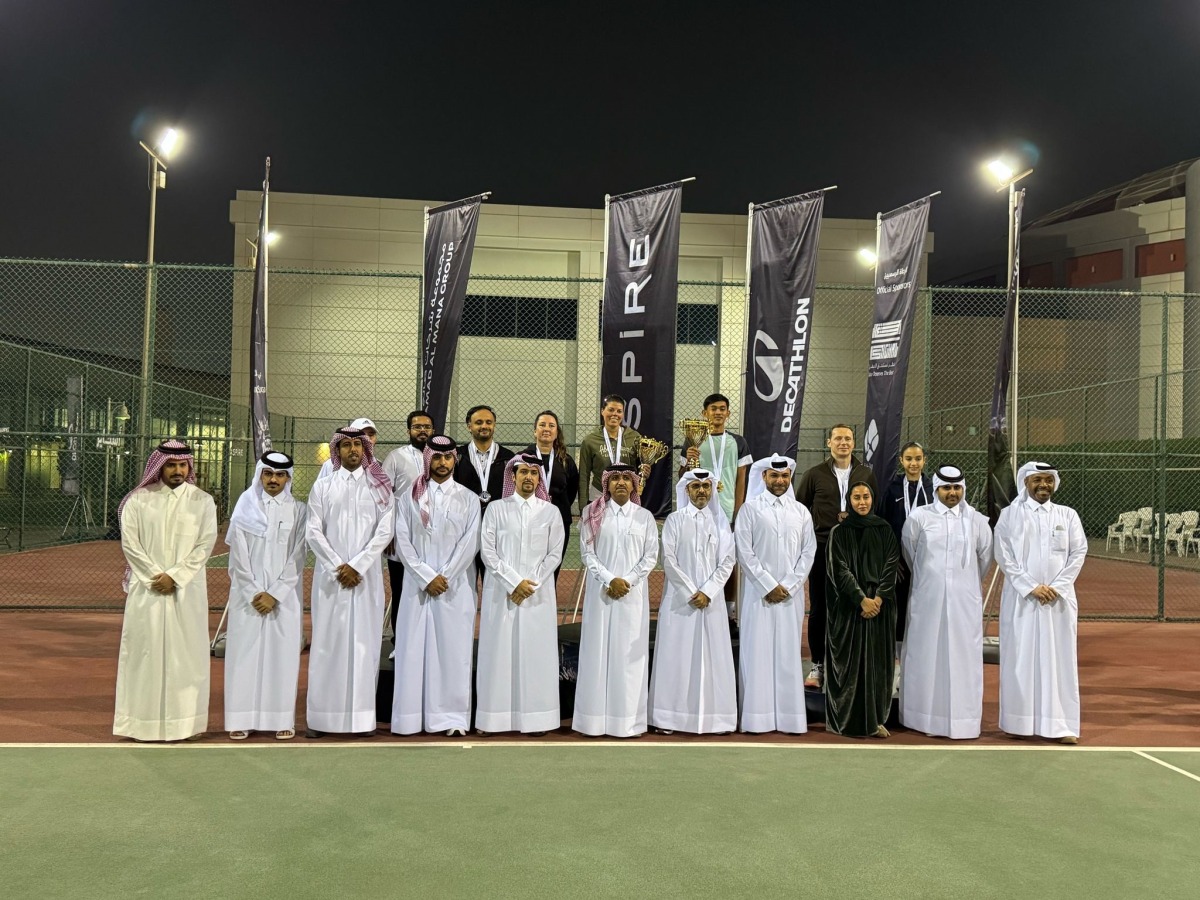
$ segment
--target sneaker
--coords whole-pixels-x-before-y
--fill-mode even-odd
[[[805,687],[819,688],[823,686],[823,668],[821,663],[813,663],[804,682]]]

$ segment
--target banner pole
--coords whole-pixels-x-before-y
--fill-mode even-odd
[[[1012,420],[1010,428],[1011,440],[1011,462],[1014,479],[1014,484],[1018,472],[1019,422],[1019,275],[1016,268],[1019,264],[1019,233],[1016,218],[1017,194],[1014,181],[1009,183],[1009,232],[1008,275],[1009,283],[1014,295],[1012,365]],[[1021,485],[1016,485],[1018,492]]]
[[[606,192],[604,200],[604,218],[603,241],[600,261],[602,276],[601,292],[599,299],[599,314],[598,319],[601,323],[601,331],[599,336],[601,348],[596,367],[596,382],[598,390],[592,405],[593,416],[599,408],[601,398],[603,394],[602,382],[603,378],[603,328],[604,300],[607,288],[607,260],[609,244],[611,195]],[[581,516],[584,511],[580,509]]]
[[[425,309],[426,293],[426,282],[425,261],[427,254],[427,248],[430,213],[431,206],[425,205],[423,209],[422,268],[422,273],[419,283],[418,315],[421,325],[418,336],[417,377],[416,401],[415,405],[417,409],[426,409],[426,399],[423,395],[424,387],[425,331],[426,313]]]
[[[751,201],[748,205],[746,248],[744,294],[743,328],[741,345],[749,348],[751,269],[752,265],[753,223],[755,204]],[[741,409],[739,427],[744,434],[745,428],[746,402],[748,394],[748,385],[751,375],[749,353],[745,353],[743,357],[743,368],[741,380],[741,394],[740,401]]]

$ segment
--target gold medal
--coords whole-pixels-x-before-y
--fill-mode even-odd
[[[717,490],[718,492],[722,492],[724,490],[724,486],[723,481],[718,480],[717,485]]]

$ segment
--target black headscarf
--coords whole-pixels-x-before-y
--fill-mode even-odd
[[[874,506],[874,492],[868,482],[862,478],[850,484],[847,490],[847,518],[840,524],[856,529],[864,529],[884,527],[890,530],[891,526],[883,519],[877,515],[873,511],[864,516],[855,511],[849,499],[855,488],[861,486],[866,488],[872,497],[872,510]]]

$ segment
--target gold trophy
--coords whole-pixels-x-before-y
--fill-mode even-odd
[[[659,461],[666,457],[670,451],[668,445],[654,438],[641,436],[638,447],[638,457],[645,474],[643,478],[642,489],[649,476],[649,470]]]
[[[699,449],[700,445],[706,440],[709,434],[709,423],[704,419],[682,419],[679,423],[683,437],[683,449],[685,457],[688,449],[695,448]],[[689,460],[685,467],[690,470],[697,467],[698,461],[694,464]]]

